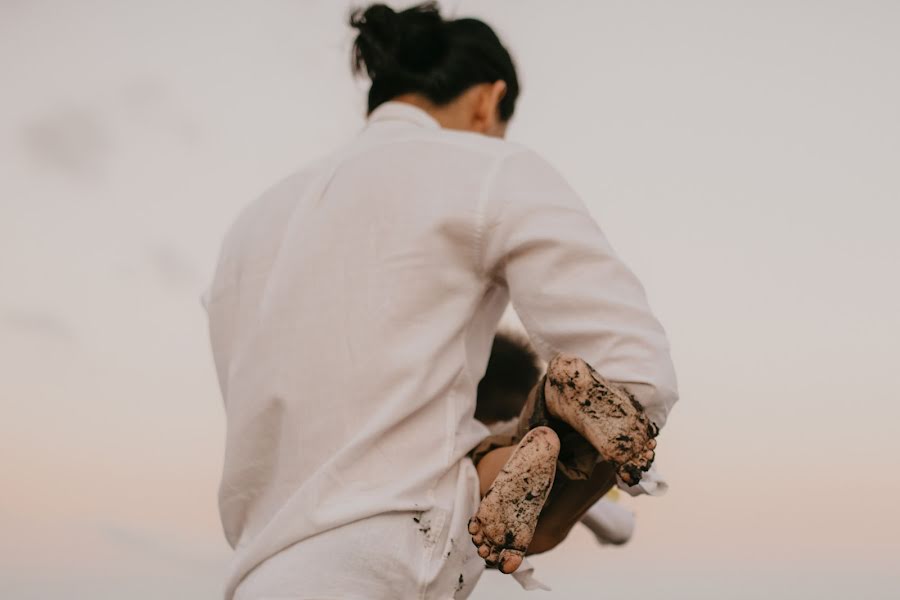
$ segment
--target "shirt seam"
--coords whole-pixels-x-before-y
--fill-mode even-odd
[[[493,190],[498,173],[506,160],[513,156],[527,153],[531,150],[521,148],[516,148],[495,158],[486,176],[480,191],[476,207],[476,250],[477,270],[482,281],[488,278],[484,255],[487,230],[497,223],[488,223],[487,207],[490,200],[490,194]],[[505,197],[497,208],[497,219],[510,200]]]

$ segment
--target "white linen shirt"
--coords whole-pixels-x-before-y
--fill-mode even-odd
[[[522,145],[474,133],[444,129],[426,111],[394,100],[375,109],[360,134],[339,151],[282,180],[245,209],[225,236],[214,278],[204,297],[213,353],[227,417],[226,447],[219,499],[223,530],[233,550],[224,598],[465,598],[484,570],[465,528],[479,501],[477,472],[466,455],[489,431],[473,418],[477,383],[483,376],[497,324],[510,300],[543,361],[562,350],[583,357],[609,379],[627,385],[661,428],[678,394],[665,332],[650,310],[641,283],[614,252],[580,198],[545,160]],[[632,493],[660,491],[653,470],[640,485],[626,489]]]

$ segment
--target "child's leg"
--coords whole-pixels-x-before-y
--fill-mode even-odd
[[[571,479],[556,470],[559,456],[559,439],[549,427],[537,427],[530,432],[546,431],[554,434],[551,442],[541,446],[533,445],[530,454],[516,461],[511,459],[514,455],[526,453],[527,449],[519,450],[518,446],[501,447],[488,452],[477,465],[483,499],[478,511],[470,523],[470,532],[482,558],[492,567],[498,563],[502,572],[511,573],[517,569],[523,555],[545,552],[559,544],[593,504],[605,495],[615,483],[615,470],[609,463],[599,463],[586,479]],[[532,472],[555,472],[549,482],[552,486],[549,495],[537,505],[531,502],[531,508],[523,515],[519,504],[537,497],[532,489],[535,485],[542,486],[545,480],[535,476]],[[510,540],[508,532],[514,532]]]
[[[612,465],[605,463],[600,463],[587,479],[572,480],[562,475],[558,476],[549,500],[545,504],[538,521],[531,543],[526,554],[538,554],[552,549],[567,537],[572,528],[579,522],[591,506],[598,502],[615,485],[615,471]]]
[[[477,464],[476,468],[478,473],[480,484],[480,496],[483,498],[487,493],[494,481],[517,447],[517,445],[512,445],[494,449],[487,453]]]
[[[491,564],[500,557],[515,558],[501,562],[502,572],[513,572],[520,563],[518,545],[513,555],[503,550],[511,547],[506,539],[511,531],[531,527],[527,535],[514,537],[528,540],[527,553],[537,553],[551,549],[562,541],[587,510],[614,485],[616,472],[627,482],[637,482],[653,460],[656,430],[643,414],[643,410],[624,389],[605,380],[590,365],[576,357],[560,354],[550,361],[546,374],[533,389],[521,414],[517,434],[507,438],[498,436],[479,447],[481,453],[476,461],[482,490],[489,494],[493,482],[514,489],[526,476],[521,473],[510,475],[516,469],[514,464],[502,465],[517,454],[514,447],[502,445],[504,441],[514,441],[524,430],[546,424],[561,432],[563,453],[556,450],[561,476],[557,478],[548,501],[541,502],[539,518],[520,524],[507,508],[498,504],[497,497],[503,495],[516,499],[515,491],[494,495],[491,502],[484,502],[470,524],[470,531],[481,555]],[[543,456],[532,457],[532,462],[546,463],[554,453],[548,450]],[[606,458],[606,462],[598,463],[598,456]]]

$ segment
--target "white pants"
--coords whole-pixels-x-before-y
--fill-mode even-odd
[[[236,590],[234,600],[463,600],[469,596],[485,569],[484,560],[479,557],[467,531],[468,518],[476,511],[480,499],[477,472],[469,459],[464,459],[441,483],[435,498],[456,498],[448,505],[437,505],[426,511],[398,511],[378,515],[329,530],[295,544],[276,554],[249,573]]]

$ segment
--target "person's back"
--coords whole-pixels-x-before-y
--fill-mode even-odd
[[[481,506],[482,462],[476,468],[470,453],[486,444],[487,428],[474,419],[477,385],[485,370],[496,327],[511,298],[542,360],[565,351],[599,368],[611,382],[628,382],[630,402],[654,424],[634,439],[638,451],[651,429],[662,427],[677,395],[665,334],[649,308],[640,282],[615,254],[581,200],[555,169],[531,150],[502,140],[519,90],[511,58],[489,26],[472,19],[442,20],[433,4],[397,12],[377,4],[353,15],[350,23],[361,31],[354,46],[356,65],[372,78],[367,126],[344,148],[280,182],[245,210],[227,234],[207,297],[212,345],[227,416],[226,452],[219,500],[225,535],[235,550],[226,587],[225,600],[279,598],[466,598],[486,566],[467,522]],[[649,457],[639,465],[620,463],[629,480],[618,484],[633,493],[653,493],[657,482]]]
[[[487,432],[473,417],[476,385],[483,374],[495,327],[509,299],[504,294],[487,294],[489,283],[479,267],[480,235],[485,226],[483,185],[500,158],[524,150],[517,145],[478,134],[443,129],[425,112],[407,104],[391,102],[380,105],[356,140],[336,154],[284,180],[245,210],[226,238],[217,275],[209,295],[210,329],[228,416],[226,459],[220,494],[222,518],[228,540],[237,549],[232,584],[266,558],[297,541],[370,516],[403,510],[413,516],[434,506],[471,513],[477,505],[477,494],[455,498],[458,477],[470,477],[476,490],[474,470],[459,461]],[[434,545],[446,524],[416,522],[408,515],[407,524],[423,552]],[[379,554],[388,553],[396,539],[377,540]],[[346,568],[335,563],[335,571],[346,574]]]

